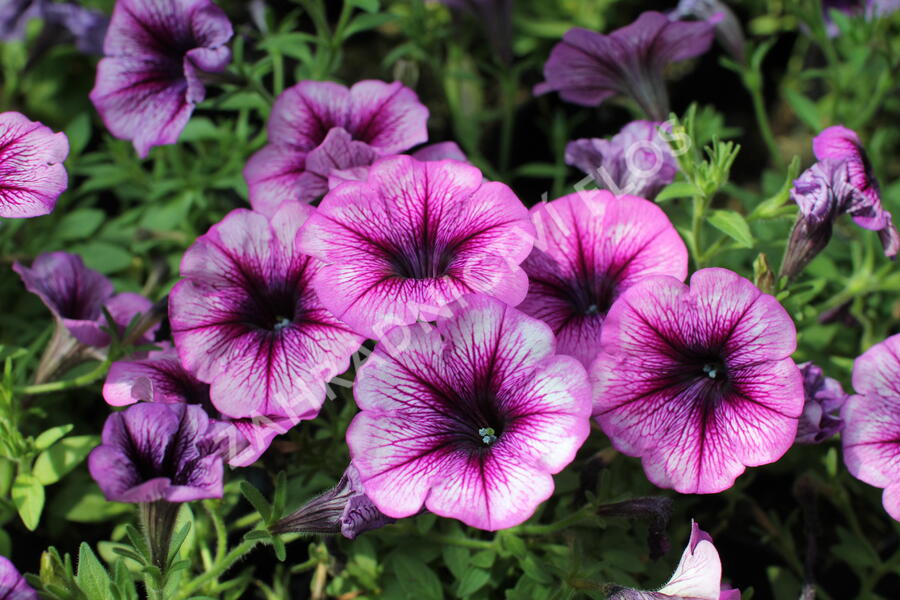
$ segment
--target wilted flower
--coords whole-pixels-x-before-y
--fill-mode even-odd
[[[478,20],[483,27],[485,35],[494,50],[504,62],[509,63],[512,59],[512,14],[513,0],[438,0],[442,3],[454,9],[466,11]]]
[[[102,391],[104,399],[112,406],[127,406],[140,401],[149,402],[195,404],[202,406],[214,421],[223,425],[216,433],[216,441],[222,449],[223,457],[232,466],[238,467],[252,464],[264,453],[275,436],[284,433],[294,425],[293,421],[284,417],[234,418],[219,414],[211,404],[209,393],[210,386],[198,380],[184,368],[174,348],[163,343],[163,350],[151,352],[145,359],[116,361],[111,365]]]
[[[630,286],[649,275],[670,275],[683,281],[687,274],[688,254],[683,241],[662,210],[651,202],[632,196],[614,196],[610,192],[593,190],[571,194],[550,202],[536,205],[531,212],[537,235],[534,249],[522,265],[530,280],[528,294],[518,309],[545,322],[553,329],[559,353],[576,356],[587,368],[600,350],[600,333],[606,315],[616,298]]]
[[[609,140],[592,138],[575,140],[567,144],[565,156],[566,163],[577,167],[594,179],[599,187],[609,189],[617,194],[628,194],[652,200],[662,188],[673,181],[678,168],[676,158],[672,155],[669,145],[657,129],[665,124],[646,121],[632,121]]]
[[[600,353],[590,370],[594,385],[594,415],[616,448],[627,455],[641,457],[645,472],[652,483],[684,493],[712,493],[728,489],[747,466],[765,465],[780,458],[793,442],[804,401],[802,376],[790,357],[796,346],[796,331],[791,318],[774,297],[761,293],[751,282],[726,269],[711,268],[698,271],[691,277],[690,287],[669,276],[649,277],[629,288],[616,301],[603,324]]]
[[[399,153],[427,140],[428,109],[420,103],[415,92],[398,82],[388,83],[375,80],[364,80],[349,89],[337,83],[317,81],[303,81],[284,91],[275,102],[268,123],[268,144],[250,158],[244,170],[253,209],[269,215],[285,200],[311,202],[328,191],[328,177],[331,171],[350,169],[371,164],[376,157]]]
[[[89,471],[109,501],[146,503],[163,500],[170,502],[185,502],[208,498],[217,498],[222,496],[223,466],[219,443],[216,439],[217,428],[200,406],[182,404],[140,403],[108,416],[102,432],[102,443],[91,452],[88,459]]]
[[[361,411],[355,416],[346,433],[353,464],[358,468],[365,493],[384,514],[397,518],[414,515],[424,507],[441,516],[456,518],[473,527],[497,531],[524,522],[553,491],[553,475],[570,463],[589,433],[590,393],[584,368],[573,358],[556,354],[551,328],[495,299],[482,295],[467,295],[448,308],[449,316],[438,318],[436,326],[422,323],[390,330],[358,372],[353,394]]]
[[[496,297],[514,306],[523,300],[529,283],[520,265],[533,247],[533,229],[524,206],[505,184],[483,181],[482,173],[475,167],[455,161],[420,162],[406,155],[384,158],[373,165],[365,182],[347,182],[330,191],[297,238],[301,250],[325,263],[314,279],[315,288],[324,305],[358,332],[376,339],[392,326],[411,324],[418,320],[433,320],[443,307],[468,292],[482,292]]]
[[[82,7],[75,3],[58,3],[47,0],[5,0],[0,6],[0,40],[5,42],[23,39],[25,32],[25,28],[30,20],[38,18],[44,20],[44,28],[41,35],[48,43],[60,43],[68,38],[74,41],[77,48],[82,52],[90,54],[102,54],[103,39],[110,19],[102,13]]]
[[[609,600],[741,600],[740,590],[723,588],[721,584],[722,569],[721,560],[709,534],[701,530],[696,523],[692,522],[690,540],[673,575],[663,587],[654,592],[641,591],[627,588],[618,588],[609,596]]]
[[[858,395],[849,396],[840,413],[845,425],[842,434],[844,461],[851,474],[861,481],[883,489],[883,505],[890,516],[900,522],[900,358],[900,334],[891,337],[873,346],[855,360],[852,376],[852,384]]]
[[[804,408],[799,420],[796,442],[807,444],[819,443],[842,431],[843,423],[838,413],[848,397],[841,385],[837,380],[825,376],[821,368],[810,362],[798,365],[803,376],[805,399]]]
[[[615,94],[629,95],[653,121],[662,121],[668,117],[669,103],[662,70],[668,64],[697,56],[707,51],[712,43],[714,28],[712,23],[705,21],[672,21],[660,12],[647,11],[641,14],[635,22],[606,35],[580,28],[571,28],[554,48],[544,67],[545,82],[534,88],[537,95],[557,90],[564,101],[587,106],[596,106]]]
[[[68,140],[64,132],[54,133],[47,127],[38,122],[34,122],[18,112],[2,112],[0,116],[0,217],[9,218],[34,217],[49,214],[55,207],[58,197],[67,188],[67,172],[62,164],[69,152]]]
[[[289,201],[270,218],[245,209],[235,209],[186,250],[181,263],[182,280],[171,291],[169,312],[174,340],[184,366],[200,380],[211,384],[211,401],[218,410],[231,417],[286,417],[295,422],[316,416],[325,398],[327,381],[348,368],[350,358],[363,340],[323,307],[310,282],[322,266],[294,245],[297,231],[315,209]]]
[[[393,523],[394,519],[383,514],[365,494],[356,467],[351,463],[348,467],[335,487],[314,498],[274,525],[272,530],[277,533],[303,533],[340,534],[349,539],[353,539],[362,533]]]
[[[0,597],[4,600],[38,600],[39,597],[36,591],[28,585],[25,579],[14,566],[10,560],[0,555]]]
[[[744,63],[745,55],[745,46],[746,42],[740,22],[732,10],[722,0],[680,0],[675,10],[670,13],[670,17],[677,19],[682,19],[689,16],[699,19],[714,22],[717,41],[738,61]]]
[[[132,141],[139,157],[146,157],[151,147],[174,143],[189,120],[195,105],[205,98],[203,73],[223,71],[231,59],[230,49],[225,45],[232,36],[232,26],[224,12],[209,0],[117,0],[104,44],[105,56],[98,65],[95,86],[90,95],[91,99],[111,133],[118,138]]]

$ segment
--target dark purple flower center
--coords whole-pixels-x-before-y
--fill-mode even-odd
[[[502,435],[508,419],[499,409],[497,399],[492,392],[475,390],[474,393],[460,395],[459,399],[449,407],[452,412],[452,418],[456,426],[454,432],[464,448],[475,454],[482,452],[497,442]]]
[[[613,278],[606,276],[581,277],[572,284],[567,292],[567,299],[571,304],[576,315],[580,315],[586,317],[605,316],[609,310],[616,296],[617,281]]]
[[[400,249],[387,249],[385,253],[395,275],[402,278],[420,280],[441,278],[447,273],[455,254],[448,248],[435,248],[435,244],[423,239],[422,243],[412,248]]]
[[[123,445],[125,454],[131,462],[136,472],[136,480],[132,483],[133,487],[157,478],[168,478],[173,485],[191,485],[198,462],[205,455],[193,447],[197,441],[190,431],[185,431],[187,410],[185,411],[174,434],[166,441],[163,448],[153,447],[163,440],[151,439],[136,439],[129,430]]]
[[[239,312],[243,321],[252,328],[265,330],[277,333],[296,322],[302,313],[302,309],[300,305],[301,291],[299,284],[287,282],[268,286],[264,284],[248,289],[248,297],[242,304]]]

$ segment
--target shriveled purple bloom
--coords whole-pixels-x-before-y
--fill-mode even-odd
[[[651,275],[670,275],[683,281],[687,274],[688,254],[683,241],[663,211],[651,202],[632,196],[615,196],[609,192],[593,190],[574,193],[550,202],[536,205],[531,212],[537,235],[535,247],[522,266],[528,275],[530,284],[526,298],[519,306],[520,310],[547,323],[556,335],[558,352],[576,357],[587,368],[600,350],[600,335],[604,318],[618,296],[630,286]]]
[[[488,41],[501,60],[507,63],[512,61],[512,28],[513,22],[512,18],[513,0],[437,0],[453,9],[469,12],[479,21],[483,28]]]
[[[844,461],[851,474],[859,480],[884,490],[882,500],[885,509],[893,519],[900,521],[900,358],[900,334],[891,337],[873,346],[855,360],[852,376],[852,384],[858,395],[849,396],[840,413],[845,425],[842,434]]]
[[[659,131],[665,124],[638,120],[628,124],[617,134],[608,140],[594,138],[578,139],[567,144],[565,158],[567,164],[575,166],[593,178],[600,187],[611,190],[616,194],[628,194],[652,200],[663,187],[673,181],[678,168],[677,162],[668,144]]]
[[[102,443],[92,451],[88,458],[89,471],[109,501],[148,503],[163,500],[170,502],[185,502],[222,496],[223,463],[219,443],[216,439],[218,427],[206,414],[200,406],[182,404],[140,403],[108,416],[102,432]]]
[[[47,127],[38,122],[34,122],[18,112],[2,112],[0,116],[0,218],[22,218],[46,215],[53,211],[59,196],[67,187],[67,172],[62,164],[69,152],[68,140],[64,132],[54,133]]]
[[[671,20],[662,13],[650,11],[641,14],[636,21],[607,35],[580,28],[571,28],[554,48],[544,67],[545,82],[535,87],[535,95],[556,91],[564,101],[587,106],[597,106],[610,97],[621,93],[631,97],[651,120],[662,121],[668,117],[669,103],[663,75],[663,68],[670,63],[695,57],[707,51],[712,43],[714,28],[712,23],[705,21],[688,22]]]
[[[360,534],[395,522],[396,520],[383,514],[365,494],[357,468],[351,463],[348,467],[335,487],[312,499],[273,526],[273,531],[277,533],[303,533],[340,534],[349,539],[354,539]]]
[[[314,287],[325,306],[356,331],[376,340],[392,326],[433,319],[447,304],[468,293],[481,291],[514,306],[523,300],[528,286],[527,276],[520,266],[532,248],[534,230],[524,206],[505,184],[485,181],[478,168],[455,161],[420,162],[406,155],[383,158],[373,165],[365,182],[347,182],[330,191],[307,222],[297,241],[301,250],[325,263],[314,279]]]
[[[5,600],[38,600],[39,597],[36,591],[28,585],[25,579],[19,572],[10,560],[0,555],[0,599]]]
[[[204,72],[221,72],[231,60],[230,49],[225,45],[232,36],[232,26],[224,12],[209,0],[117,0],[104,44],[105,57],[98,63],[96,82],[90,97],[110,132],[118,138],[132,141],[139,157],[146,157],[151,147],[174,143],[190,118],[195,105],[205,98],[205,90],[202,76]]]
[[[538,505],[553,493],[553,475],[570,463],[589,433],[590,393],[584,369],[574,358],[555,354],[555,343],[550,327],[493,298],[479,294],[466,296],[448,308],[446,317],[438,317],[435,327],[425,323],[391,329],[358,372],[353,394],[360,409],[347,430],[347,444],[367,495],[384,514],[397,518],[415,515],[425,506],[430,511],[482,529],[497,530],[517,525],[531,516]]]
[[[761,293],[751,282],[726,269],[710,268],[694,272],[688,286],[669,276],[649,277],[629,288],[616,301],[603,324],[600,353],[590,370],[594,386],[594,415],[616,448],[625,454],[642,458],[643,468],[652,483],[684,493],[715,493],[729,488],[746,467],[771,463],[781,457],[793,443],[804,402],[802,375],[790,357],[796,346],[796,330],[789,315],[773,296]]]
[[[813,444],[822,442],[840,432],[843,428],[843,422],[840,418],[839,413],[848,396],[838,381],[824,375],[823,370],[811,362],[798,365],[803,377],[805,400],[804,408],[799,420],[796,442],[806,444]]]
[[[327,192],[329,173],[369,165],[377,157],[400,153],[427,140],[428,109],[420,103],[415,92],[398,82],[388,83],[375,80],[363,80],[349,88],[333,82],[303,81],[284,91],[275,102],[268,123],[268,144],[250,158],[244,170],[244,176],[248,184],[251,204],[255,210],[269,215],[286,200],[309,203]]]
[[[235,209],[186,250],[181,263],[182,280],[171,290],[169,314],[175,343],[184,366],[200,380],[211,384],[211,400],[216,409],[233,418],[284,417],[295,422],[316,416],[325,398],[327,381],[348,368],[350,358],[363,340],[323,306],[311,283],[323,266],[295,246],[297,231],[314,211],[313,207],[289,201],[270,218],[245,209]]]
[[[678,565],[670,580],[663,587],[656,591],[641,591],[628,588],[616,588],[607,600],[740,600],[741,594],[739,590],[721,587],[722,567],[721,560],[709,534],[700,529],[696,522],[692,522],[690,539]]]
[[[254,418],[231,418],[218,412],[210,401],[209,385],[198,380],[184,368],[174,348],[163,343],[163,350],[152,352],[144,359],[116,361],[111,365],[102,391],[104,399],[112,406],[127,406],[140,401],[149,402],[195,404],[202,406],[215,421],[224,425],[216,431],[216,442],[220,444],[225,460],[232,466],[239,467],[253,464],[268,448],[275,436],[286,432],[295,424],[292,420],[277,416],[266,416]]]
[[[715,23],[716,39],[738,62],[744,62],[746,41],[740,21],[726,3],[720,0],[680,0],[675,10],[670,13],[670,17],[677,19],[683,19],[687,17],[693,17],[702,20],[706,20]]]
[[[63,252],[52,252],[39,255],[30,268],[16,262],[13,266],[28,290],[38,296],[61,324],[80,342],[88,346],[103,347],[110,343],[109,334],[101,329],[109,325],[102,311],[105,307],[120,328],[124,329],[138,313],[148,313],[153,303],[139,294],[127,292],[115,295],[112,283],[102,274],[86,267],[80,256]],[[151,337],[155,328],[145,333]]]

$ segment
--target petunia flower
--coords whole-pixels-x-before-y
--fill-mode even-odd
[[[226,44],[232,36],[232,26],[224,12],[209,0],[117,0],[104,43],[104,58],[98,63],[96,82],[90,97],[110,132],[116,137],[132,141],[139,157],[146,157],[151,147],[175,143],[197,105],[205,96],[203,73],[223,71],[230,61],[231,55]]]
[[[255,210],[269,215],[286,200],[309,203],[328,191],[329,172],[370,165],[376,157],[400,153],[427,140],[428,109],[420,103],[415,92],[398,82],[388,83],[375,80],[363,80],[349,88],[333,82],[303,81],[284,91],[275,102],[268,121],[268,144],[251,157],[243,172],[248,184],[251,204]]]
[[[589,432],[590,394],[584,369],[574,358],[555,354],[555,341],[549,327],[498,300],[482,295],[467,295],[450,307],[434,326],[425,323],[391,329],[358,371],[353,393],[360,410],[346,432],[352,463],[357,467],[365,493],[380,511],[394,519],[414,515],[424,507],[440,516],[456,518],[473,527],[495,531],[524,522],[553,491],[553,475],[570,463]]]
[[[244,209],[235,209],[186,250],[181,263],[182,280],[171,291],[169,312],[174,340],[185,368],[201,381],[211,384],[211,401],[218,411],[232,418],[283,417],[295,422],[316,416],[325,398],[327,381],[348,368],[350,356],[359,348],[362,338],[348,329],[324,307],[312,286],[312,280],[322,266],[294,245],[297,231],[315,209],[298,203],[287,203],[270,218]]]
[[[219,444],[216,439],[217,428],[200,406],[180,404],[140,403],[108,416],[102,432],[102,443],[91,452],[88,458],[89,471],[109,501],[145,503],[163,500],[170,502],[185,502],[222,496],[223,467]]]
[[[209,393],[210,385],[198,380],[185,369],[173,347],[163,344],[162,350],[150,352],[147,358],[117,361],[110,366],[102,392],[104,399],[112,406],[127,406],[140,401],[147,402],[194,404],[202,406],[208,415],[213,415],[212,420],[223,425],[217,432],[217,441],[223,448],[223,457],[232,466],[238,467],[251,465],[266,451],[275,436],[284,433],[294,425],[292,421],[280,416],[235,419],[218,413],[211,403]]]
[[[469,12],[482,26],[486,37],[493,50],[502,62],[509,64],[512,60],[512,29],[513,21],[512,16],[513,0],[437,0],[454,10]]]
[[[805,400],[804,408],[799,420],[796,443],[811,444],[820,443],[840,432],[843,428],[843,422],[839,415],[839,411],[848,398],[840,383],[835,379],[825,376],[822,369],[811,362],[798,365],[803,377]]]
[[[683,493],[713,493],[728,489],[747,466],[767,465],[781,457],[793,443],[804,402],[802,375],[790,357],[796,346],[796,330],[789,315],[774,297],[762,293],[749,281],[726,269],[710,268],[694,272],[689,286],[669,276],[648,277],[625,291],[609,311],[601,332],[601,352],[590,368],[594,389],[594,416],[619,452],[640,458],[650,482]]]
[[[690,539],[678,565],[670,580],[660,589],[652,592],[623,588],[614,589],[608,600],[740,600],[741,595],[739,590],[722,587],[721,582],[722,569],[721,560],[710,535],[700,529],[696,522],[692,522]]]
[[[852,376],[852,384],[858,395],[849,396],[840,413],[844,423],[842,439],[845,464],[852,475],[863,482],[884,489],[882,500],[885,509],[893,519],[900,521],[900,358],[900,334],[890,337],[872,347],[855,360]]]
[[[641,14],[636,21],[607,35],[580,28],[571,28],[554,48],[544,67],[544,81],[533,90],[538,95],[554,91],[565,101],[586,106],[597,106],[610,97],[621,94],[631,97],[651,120],[662,121],[668,117],[669,103],[662,70],[670,63],[692,58],[704,53],[711,47],[714,31],[713,23],[706,21],[672,21],[660,12],[648,11]]]
[[[38,600],[39,597],[36,591],[28,585],[25,579],[19,572],[9,559],[0,555],[0,597],[4,600]]]
[[[18,112],[2,112],[0,116],[0,218],[21,218],[41,216],[52,212],[60,195],[67,187],[67,172],[62,164],[69,152],[68,140],[64,132],[54,133],[47,127],[38,122],[34,122]]]
[[[50,45],[72,40],[80,51],[89,54],[101,54],[103,41],[109,21],[108,17],[101,12],[85,8],[75,3],[58,3],[47,0],[5,0],[0,5],[0,42],[23,40],[28,22],[33,19],[41,19],[45,22],[40,36],[45,44]]]
[[[728,5],[720,0],[679,0],[676,9],[669,14],[670,18],[681,19],[692,17],[703,20],[707,20],[715,23],[716,38],[721,46],[737,61],[743,63],[745,59],[745,48],[746,42],[740,21]]]
[[[665,124],[646,121],[632,121],[609,140],[592,138],[580,139],[569,142],[566,147],[565,158],[567,164],[575,166],[593,178],[598,186],[611,190],[616,194],[628,194],[652,200],[662,188],[674,180],[678,166],[667,142],[657,129]]]
[[[468,162],[468,158],[457,144],[452,142],[442,142],[423,146],[409,155],[420,161],[455,160],[461,162]],[[347,169],[333,170],[329,173],[327,186],[331,189],[347,181],[366,181],[371,164],[366,164]]]
[[[420,162],[406,155],[384,158],[372,166],[366,182],[346,182],[328,193],[297,238],[301,250],[325,263],[314,279],[315,290],[326,307],[358,332],[376,340],[392,326],[410,324],[420,319],[431,320],[447,305],[468,292],[482,292],[514,305],[522,301],[528,286],[527,276],[520,266],[533,246],[533,230],[526,208],[505,184],[484,181],[478,168],[455,161]]]
[[[586,368],[599,352],[601,330],[605,316],[619,295],[642,278],[653,275],[670,275],[683,281],[687,274],[688,252],[679,235],[662,210],[649,201],[632,196],[615,196],[606,190],[573,193],[551,202],[536,205],[531,212],[537,235],[535,247],[522,266],[528,275],[530,283],[527,296],[518,309],[541,320],[552,328],[557,339],[557,352],[577,357]]]
[[[299,533],[340,534],[350,540],[365,532],[376,529],[395,522],[393,518],[384,515],[365,494],[356,468],[351,462],[335,487],[312,499],[289,515],[279,520],[271,529],[277,533]]]

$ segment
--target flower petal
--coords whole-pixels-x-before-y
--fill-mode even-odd
[[[2,112],[0,116],[0,218],[19,218],[40,216],[52,212],[59,196],[67,187],[67,175],[63,163],[69,151],[68,139],[64,133],[54,133],[41,123],[29,121],[23,114],[15,112]]]

